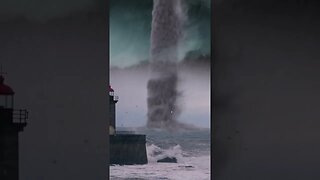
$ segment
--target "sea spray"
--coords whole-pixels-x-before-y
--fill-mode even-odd
[[[158,146],[154,144],[151,144],[147,146],[147,149],[148,163],[157,163],[158,160],[168,157],[171,158],[176,158],[178,161],[178,163],[182,163],[184,162],[183,158],[185,154],[182,150],[180,145],[177,144],[177,145],[170,147],[166,149],[161,148]]]
[[[183,125],[176,120],[179,115],[181,110],[178,104],[178,99],[182,94],[177,90],[178,82],[177,64],[178,58],[178,45],[182,35],[182,25],[185,19],[185,15],[183,13],[181,2],[180,0],[154,0],[154,4],[153,8],[152,17],[151,44],[151,77],[147,84],[148,92],[148,100],[147,98],[148,112],[147,116],[148,118],[147,127],[153,128],[176,129],[177,126]]]

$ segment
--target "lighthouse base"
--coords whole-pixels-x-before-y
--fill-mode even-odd
[[[146,137],[145,135],[135,134],[118,134],[114,135],[110,135],[110,164],[126,165],[141,164],[147,164],[146,141]]]

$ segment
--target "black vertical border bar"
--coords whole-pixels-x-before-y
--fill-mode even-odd
[[[106,35],[107,45],[106,50],[107,64],[106,69],[107,67],[107,84],[106,91],[109,91],[108,87],[110,83],[110,42],[109,38],[110,34],[109,23],[109,19],[110,1],[108,0],[103,0],[105,1],[106,15],[105,14],[106,20]],[[107,92],[106,95],[107,98],[106,99],[108,103],[107,104],[107,126],[107,136],[106,141],[107,145],[106,154],[107,163],[106,161],[107,171],[107,179],[110,179],[110,170],[109,165],[110,159],[109,154],[110,149],[109,142],[109,126],[110,122],[109,115],[110,114],[109,109],[109,92]]]
[[[215,87],[213,73],[214,68],[214,64],[215,60],[214,61],[215,53],[214,49],[215,23],[215,15],[214,4],[215,0],[210,0],[210,8],[211,6],[210,13],[210,18],[211,16],[210,23],[210,28],[211,33],[210,35],[211,41],[210,46],[211,50],[210,59],[211,57],[210,68],[211,66],[210,73],[210,91],[211,89],[210,98],[210,110],[211,108],[210,115],[211,122],[210,124],[211,144],[210,148],[211,152],[210,158],[211,156],[211,162],[210,169],[211,179],[214,179],[214,134],[215,132],[214,127],[215,129],[214,122],[214,97],[214,85]]]

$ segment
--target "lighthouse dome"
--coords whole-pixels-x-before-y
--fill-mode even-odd
[[[14,93],[14,92],[11,87],[7,86],[9,85],[4,84],[4,80],[3,76],[0,76],[0,95],[13,95]]]
[[[110,92],[114,92],[113,87],[112,89],[111,85],[109,85],[109,90]]]

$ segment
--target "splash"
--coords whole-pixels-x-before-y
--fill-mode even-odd
[[[147,149],[148,163],[157,163],[157,161],[166,157],[175,158],[178,160],[178,163],[184,163],[184,161],[183,159],[186,153],[182,151],[181,146],[178,144],[167,149],[163,149],[158,146],[154,145],[155,144],[151,144],[146,146]]]
[[[147,101],[148,109],[148,118],[147,127],[154,128],[175,129],[180,123],[176,120],[181,111],[181,109],[178,104],[178,99],[182,94],[177,90],[178,82],[177,64],[178,58],[178,45],[182,35],[182,25],[185,19],[181,2],[180,0],[154,0],[154,5],[152,15],[151,47],[151,77],[147,84],[148,92],[148,97]]]

